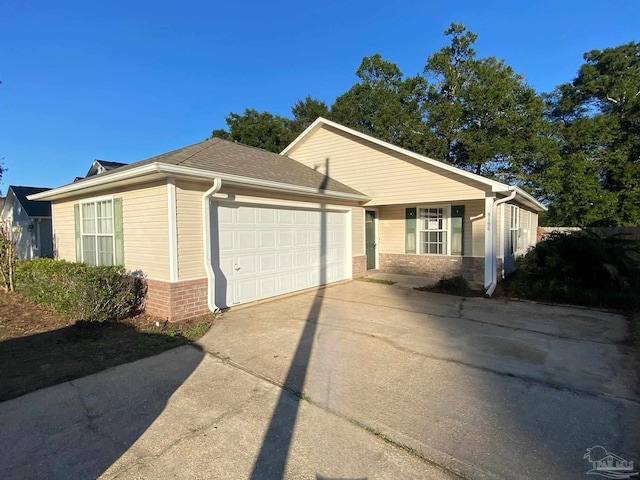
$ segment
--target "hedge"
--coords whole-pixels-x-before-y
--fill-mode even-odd
[[[85,264],[43,258],[32,260],[22,260],[18,262],[16,272],[16,290],[35,302],[52,306],[57,312],[74,317],[79,320],[103,321],[121,319],[139,310],[146,294],[146,285],[143,279],[131,276],[122,266],[92,266]]]

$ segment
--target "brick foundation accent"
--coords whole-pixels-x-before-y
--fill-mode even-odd
[[[207,301],[208,279],[204,279],[192,280],[172,283],[154,280],[147,280],[147,294],[145,300],[145,310],[147,313],[169,319],[169,321],[177,321],[186,319],[201,315],[209,312]]]
[[[432,276],[444,276],[448,277],[461,275],[470,282],[484,284],[484,257],[468,257],[450,256],[407,254],[388,254],[380,253],[379,258],[380,265],[379,271],[389,273]],[[501,269],[502,261],[498,259],[497,271],[499,280],[501,277]]]
[[[361,277],[365,275],[367,271],[366,264],[366,255],[360,256],[354,256],[352,260],[352,277],[355,278]]]

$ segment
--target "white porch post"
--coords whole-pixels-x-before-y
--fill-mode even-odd
[[[496,252],[494,250],[494,245],[493,237],[495,233],[493,230],[493,209],[494,197],[486,196],[485,201],[484,215],[485,221],[485,236],[484,273],[484,287],[487,288],[491,285],[493,278],[492,270],[494,268],[494,260]]]

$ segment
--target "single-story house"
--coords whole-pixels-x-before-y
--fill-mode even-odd
[[[363,275],[370,269],[420,275],[462,275],[492,291],[509,259],[536,242],[537,213],[545,208],[524,191],[468,172],[381,141],[320,117],[279,155],[217,138],[213,138],[32,196],[52,201],[54,230],[58,258],[97,264],[119,264],[146,277],[148,285],[146,310],[175,321],[215,310]]]
[[[85,178],[104,173],[106,172],[127,165],[125,163],[95,159],[92,163],[90,168],[85,176],[86,177],[75,177],[74,182],[81,180]]]
[[[0,219],[8,224],[12,237],[16,244],[16,255],[22,259],[30,259],[40,257],[53,257],[53,243],[51,209],[51,205],[49,201],[28,200],[29,195],[47,192],[48,188],[21,186],[10,185],[0,213]]]

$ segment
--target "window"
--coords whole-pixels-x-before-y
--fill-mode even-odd
[[[509,252],[513,255],[519,248],[519,239],[521,238],[520,225],[520,208],[514,205],[509,205],[510,209],[510,227],[509,248]]]
[[[93,265],[115,265],[115,259],[113,204],[112,200],[102,200],[89,203],[84,203],[80,205],[81,227],[81,240],[82,262]]]
[[[427,208],[419,208],[418,211],[419,216],[418,221],[420,237],[420,253],[446,255],[448,254],[448,209],[444,207],[429,207]]]

